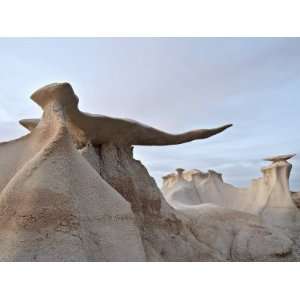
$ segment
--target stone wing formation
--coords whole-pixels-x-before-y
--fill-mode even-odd
[[[210,129],[203,129],[195,130],[179,134],[173,134],[165,132],[132,120],[116,118],[100,115],[93,115],[81,112],[78,108],[78,98],[74,93],[73,88],[67,83],[62,84],[54,84],[46,86],[38,90],[32,95],[32,99],[44,109],[49,102],[56,101],[60,102],[61,108],[65,112],[69,125],[69,129],[76,137],[76,132],[81,133],[86,139],[86,143],[91,142],[92,144],[99,145],[109,143],[114,143],[132,145],[145,145],[152,146],[173,145],[188,142],[199,139],[204,139],[219,133],[233,125],[230,124],[216,128]],[[40,120],[38,119],[26,119],[19,121],[22,125],[31,131],[36,127]],[[78,134],[77,143],[82,137]]]

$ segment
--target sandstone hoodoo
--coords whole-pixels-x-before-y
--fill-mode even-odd
[[[297,205],[293,199],[297,199],[298,193],[291,193],[289,189],[289,178],[292,166],[287,160],[295,156],[295,154],[277,156],[264,159],[273,163],[261,169],[263,177],[253,180],[251,184],[248,188],[238,188],[227,183],[223,182],[222,175],[210,169],[206,174],[198,170],[182,171],[180,175],[175,173],[164,176],[162,191],[169,204],[177,209],[185,209],[186,204],[212,203],[230,209],[250,213],[259,217],[264,223],[282,226],[289,226],[298,223],[299,212]]]
[[[231,124],[211,129],[200,129],[178,134],[171,134],[131,120],[84,113],[77,108],[79,100],[69,83],[56,83],[40,88],[31,97],[43,110],[42,118],[21,120],[20,123],[30,131],[27,135],[12,141],[0,143],[0,261],[216,261],[249,260],[297,260],[298,251],[294,251],[295,241],[279,228],[264,222],[252,211],[239,211],[230,207],[222,192],[231,193],[234,187],[213,192],[212,187],[224,185],[221,175],[213,171],[205,173],[195,170],[187,172],[181,169],[165,178],[165,185],[162,193],[144,166],[133,157],[133,145],[164,146],[178,144],[211,137],[227,129]],[[276,182],[288,175],[288,167],[271,166],[277,171],[264,171],[270,180],[273,197],[263,212],[267,221],[270,216],[285,214],[285,222],[290,222],[290,213],[295,209],[268,211],[267,207],[274,208],[277,204],[276,195],[286,193],[287,185],[276,189]]]

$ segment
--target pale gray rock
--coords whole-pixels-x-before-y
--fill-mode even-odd
[[[164,176],[163,181],[162,191],[166,199],[170,205],[178,209],[182,206],[203,203],[210,203],[219,205],[223,207],[253,214],[259,217],[264,223],[276,225],[284,227],[294,225],[300,221],[299,211],[296,204],[297,200],[297,193],[291,194],[289,187],[289,179],[292,165],[286,161],[291,155],[279,156],[272,158],[272,164],[261,169],[263,176],[260,178],[252,180],[250,186],[246,188],[238,188],[223,181],[222,176],[223,175],[211,170],[206,173],[194,169],[189,171],[185,171],[180,174],[171,174]]]

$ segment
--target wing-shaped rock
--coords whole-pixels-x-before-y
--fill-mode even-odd
[[[67,83],[61,84],[54,84],[46,86],[38,90],[32,95],[32,99],[43,108],[54,99],[60,98],[60,100],[65,109],[64,110],[68,117],[68,121],[73,130],[74,136],[79,135],[79,131],[93,144],[99,145],[109,143],[114,143],[132,145],[145,145],[154,146],[171,145],[184,143],[199,139],[204,139],[217,134],[232,126],[231,124],[211,129],[200,129],[178,134],[173,134],[165,132],[132,120],[126,119],[115,118],[102,115],[93,115],[81,112],[78,108],[78,98],[75,94],[71,86]],[[24,119],[19,122],[29,130],[33,130],[40,121],[37,119]]]

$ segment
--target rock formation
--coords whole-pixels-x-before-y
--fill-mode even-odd
[[[198,240],[202,241],[212,249],[218,250],[219,254],[224,260],[235,261],[273,261],[298,260],[298,247],[290,236],[280,229],[275,227],[264,224],[257,216],[247,213],[212,204],[201,204],[199,205],[181,207],[179,211],[182,212],[187,219],[187,223]]]
[[[162,191],[168,203],[178,211],[182,212],[187,218],[190,226],[199,240],[204,239],[209,246],[220,251],[222,256],[226,256],[228,260],[281,261],[300,260],[300,226],[299,222],[300,218],[298,209],[300,201],[299,192],[289,192],[289,177],[292,166],[286,161],[294,156],[295,155],[283,155],[264,159],[273,162],[268,166],[262,168],[263,177],[252,181],[249,188],[238,188],[223,182],[222,175],[210,169],[207,173],[195,169],[187,171],[180,169],[163,177]]]
[[[82,113],[78,109],[78,99],[69,83],[47,85],[34,93],[31,98],[44,110],[41,120],[34,119],[22,120],[20,123],[31,131],[28,135],[16,140],[0,144],[0,213],[1,217],[0,236],[0,260],[49,260],[102,261],[131,260],[219,260],[218,254],[196,239],[184,222],[164,200],[154,181],[140,162],[133,159],[132,145],[163,145],[181,143],[193,140],[206,138],[222,131],[232,125],[228,125],[215,129],[197,130],[177,135],[167,133],[133,121]]]
[[[0,261],[195,261],[264,260],[297,259],[293,252],[294,242],[278,229],[262,224],[258,217],[211,204],[204,204],[207,192],[200,200],[196,197],[198,190],[196,186],[183,209],[170,206],[142,163],[133,158],[133,145],[171,145],[209,137],[222,131],[232,125],[227,125],[213,129],[197,130],[175,135],[161,131],[134,121],[84,113],[78,110],[78,99],[69,83],[47,85],[34,93],[31,98],[43,109],[42,119],[27,119],[19,122],[31,132],[25,136],[18,139],[0,144]],[[184,180],[185,172],[178,170],[178,176],[188,190],[190,182]],[[189,178],[208,176],[199,172],[188,173]],[[211,172],[211,176],[221,181],[220,175]],[[167,179],[172,187],[171,178]],[[197,209],[189,209],[194,205]]]
[[[289,178],[292,165],[286,161],[296,155],[292,154],[273,157],[264,159],[273,163],[270,165],[262,168],[263,177],[252,181],[250,187],[246,188],[237,188],[229,184],[223,182],[222,175],[214,171],[210,170],[206,173],[197,170],[185,171],[181,170],[180,173],[165,175],[162,189],[163,193],[169,204],[177,209],[185,209],[186,204],[191,205],[203,203],[212,203],[230,209],[250,213],[259,217],[264,223],[269,224],[285,226],[289,226],[295,224],[298,219],[299,212],[292,197],[296,198],[298,194],[292,195],[289,189]]]
[[[61,93],[54,94],[47,103],[43,103],[43,118],[37,127],[28,135],[14,141],[0,144],[1,191],[0,198],[0,261],[110,261],[145,260],[144,249],[134,215],[128,203],[108,184],[102,179],[76,149],[69,133],[65,108],[68,100],[65,89],[71,90],[70,86],[56,86]]]

